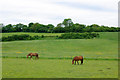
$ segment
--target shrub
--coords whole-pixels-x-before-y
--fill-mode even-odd
[[[97,37],[99,37],[99,34],[97,33],[64,33],[66,34],[62,34],[60,37],[59,35],[59,39],[89,39]]]
[[[32,37],[30,35],[26,34],[22,34],[20,35],[14,35],[6,37],[2,37],[2,41],[9,41],[22,40],[31,40],[36,39],[36,36]]]
[[[44,38],[44,35],[41,35],[41,38]]]

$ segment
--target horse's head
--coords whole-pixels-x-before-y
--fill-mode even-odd
[[[27,59],[30,55],[29,53],[27,56]]]
[[[27,57],[28,59],[28,54]]]
[[[74,61],[72,61],[72,64],[74,64]]]

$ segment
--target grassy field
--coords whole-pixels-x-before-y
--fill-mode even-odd
[[[37,52],[42,57],[72,57],[77,55],[81,55],[85,57],[94,58],[117,58],[118,54],[118,48],[117,44],[118,44],[117,38],[117,34],[115,33],[101,33],[101,37],[96,39],[63,39],[47,40],[37,40],[23,41],[19,41],[3,42],[2,45],[2,50],[3,56],[14,56],[19,57],[23,56],[25,57],[28,53],[33,52]]]
[[[89,57],[98,58],[102,57],[103,58],[117,58],[118,47],[116,42],[107,40],[93,39],[95,40],[42,40],[38,41],[40,40],[26,41],[21,41],[7,42],[1,43],[3,44],[2,49],[3,56],[17,56],[15,57],[25,56],[29,53],[31,52],[35,52],[40,53],[38,54],[42,57],[72,57],[77,55],[81,55],[85,57]]]
[[[13,78],[19,78],[23,77],[25,78],[29,77],[36,78],[40,77],[40,78],[44,77],[45,78],[55,78],[53,77],[62,78],[70,78],[68,77],[75,78],[116,78],[117,76],[118,69],[117,62],[119,61],[115,60],[86,60],[84,61],[84,65],[72,65],[71,63],[71,59],[41,59],[44,58],[50,58],[48,57],[54,58],[58,58],[62,57],[71,58],[75,56],[81,55],[85,57],[83,58],[94,58],[113,59],[117,59],[118,55],[118,33],[116,32],[102,32],[104,33],[100,33],[100,38],[92,39],[67,39],[39,40],[19,41],[2,42],[2,56],[13,57],[26,57],[27,54],[31,52],[35,52],[39,53],[40,59],[38,60],[29,60],[22,58],[3,58],[3,77],[6,78],[12,77]],[[52,35],[50,36],[58,35],[58,37],[61,33],[55,34],[57,33],[51,34],[53,33],[15,33],[16,34],[22,34],[37,35]],[[6,33],[2,33],[2,37],[3,36],[13,35],[14,33]],[[34,68],[31,70],[29,69]]]
[[[11,77],[18,78],[117,78],[118,72],[117,74],[118,69],[116,67],[118,66],[117,61],[101,60],[85,60],[83,65],[73,65],[71,64],[71,60],[64,60],[54,59],[56,60],[48,59],[31,60],[23,59],[10,59],[6,58],[8,59],[3,59],[3,78],[13,78]],[[89,69],[88,67],[89,65]]]

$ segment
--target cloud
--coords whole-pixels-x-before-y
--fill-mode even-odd
[[[31,22],[38,22],[42,24],[51,24],[49,23],[56,25],[59,23],[60,23],[66,18],[70,18],[72,19],[74,23],[79,23],[88,25],[93,24],[105,25],[110,26],[117,26],[118,23],[117,18],[117,8],[118,0],[82,0],[1,0],[0,11],[0,23],[9,24],[9,23],[14,24],[20,23],[27,24]]]
[[[61,5],[71,7],[80,9],[84,9],[96,11],[100,11],[111,12],[117,12],[117,10],[116,9],[106,8],[102,6],[99,6],[95,4],[94,5],[88,4],[90,5],[87,4],[75,2],[57,2],[58,5]]]

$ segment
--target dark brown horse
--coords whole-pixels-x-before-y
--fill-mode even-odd
[[[83,63],[83,56],[75,56],[72,61],[72,64],[74,64],[74,60],[76,65],[76,60],[79,65],[78,61],[80,60],[82,65]]]
[[[29,53],[27,56],[28,59],[29,55],[31,60],[32,56],[36,56],[37,60],[39,58],[38,55],[38,53]]]

